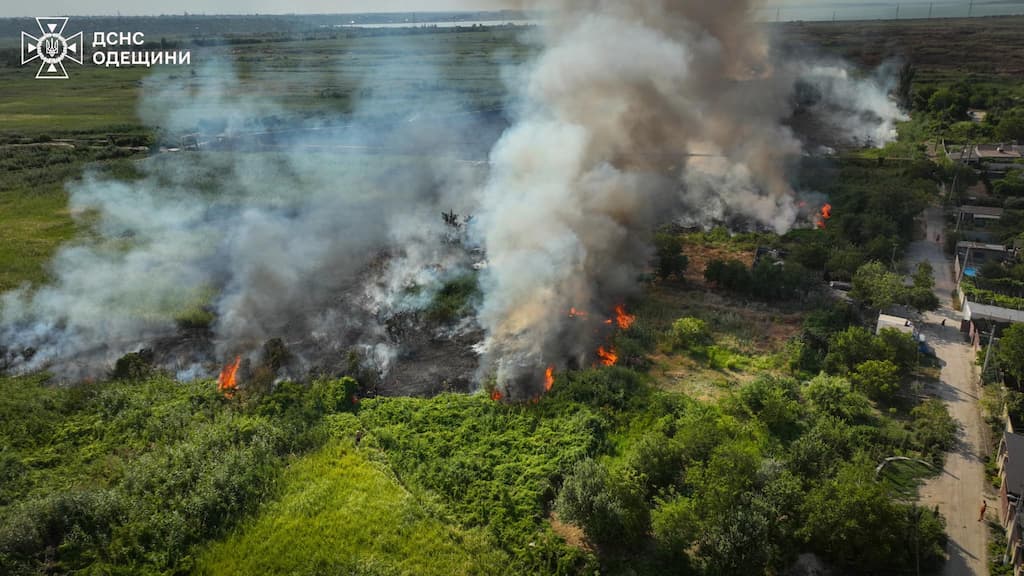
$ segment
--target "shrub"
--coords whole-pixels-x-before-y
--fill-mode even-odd
[[[646,531],[648,510],[645,502],[628,484],[614,477],[602,466],[593,460],[587,459],[578,463],[565,481],[555,503],[555,508],[561,518],[581,527],[589,539],[602,547],[617,548],[628,546],[637,542]]]
[[[707,282],[715,284],[721,288],[732,291],[743,291],[749,288],[750,282],[750,272],[745,264],[737,260],[716,260],[709,261],[704,272],[704,277]]]
[[[851,376],[851,380],[857,389],[872,399],[886,401],[891,401],[900,389],[900,371],[898,366],[887,360],[868,360],[857,365]]]
[[[153,351],[148,349],[144,349],[138,352],[128,353],[117,360],[111,377],[116,380],[134,380],[143,379],[149,376],[153,373]]]
[[[870,412],[870,405],[866,396],[854,390],[849,381],[841,377],[820,374],[804,386],[803,394],[815,409],[824,414],[850,422],[863,418]]]
[[[692,499],[681,496],[677,496],[664,500],[658,500],[651,514],[652,524],[652,533],[661,553],[671,558],[678,558],[685,557],[686,551],[695,542],[701,531],[700,519],[695,504]]]
[[[681,446],[662,433],[652,433],[644,434],[634,445],[626,457],[626,468],[630,471],[629,476],[643,483],[648,497],[652,496],[662,490],[675,485],[681,480],[683,469],[684,458]]]
[[[954,447],[958,428],[957,422],[953,419],[944,403],[940,400],[935,398],[929,398],[911,410],[913,436],[915,447],[930,458],[935,466],[941,466],[944,454]]]
[[[712,339],[706,324],[703,320],[692,317],[685,317],[677,320],[672,324],[672,342],[674,347],[678,349],[690,349],[696,347],[705,346],[711,343]]]
[[[479,295],[479,288],[477,278],[474,274],[467,274],[448,281],[437,293],[427,309],[427,314],[430,319],[440,322],[450,322],[458,318],[468,310],[472,303],[473,299]]]
[[[358,383],[350,377],[346,377],[336,380],[321,380],[314,383],[310,392],[315,410],[320,414],[328,414],[355,410],[358,401],[356,394],[358,387]]]
[[[688,266],[689,260],[682,252],[683,243],[677,234],[660,233],[655,236],[655,243],[657,263],[657,276],[663,280],[675,276],[680,279]]]

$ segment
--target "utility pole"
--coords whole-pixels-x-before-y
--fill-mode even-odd
[[[963,276],[966,270],[968,264],[972,246],[968,245],[964,260],[961,264],[960,269],[958,272],[955,288],[959,290],[960,284]],[[956,251],[956,248],[953,249]]]
[[[971,0],[969,6],[968,15],[968,17],[969,19],[972,15],[973,11],[973,6],[974,2],[975,1]]]
[[[985,360],[983,365],[983,369],[981,373],[982,384],[984,384],[984,379],[989,363],[992,350],[993,343],[996,325],[990,320],[991,325],[990,328],[990,336],[989,341],[986,352]]]
[[[780,22],[781,6],[778,6],[777,8],[776,17],[776,21],[777,23]]]
[[[899,20],[900,8],[900,4],[897,4],[896,6],[896,10],[895,19]]]
[[[930,3],[929,6],[928,15],[928,19],[932,19],[932,15],[933,3]]]

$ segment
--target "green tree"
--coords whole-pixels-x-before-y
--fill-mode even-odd
[[[904,376],[910,373],[918,365],[918,349],[917,344],[911,335],[892,328],[883,328],[874,339],[876,350],[876,358],[890,361],[898,367]]]
[[[714,259],[709,262],[705,268],[704,277],[707,282],[715,284],[721,288],[732,291],[741,292],[748,290],[750,287],[750,282],[751,274],[746,265],[737,260],[722,260]]]
[[[561,518],[581,527],[589,539],[598,545],[616,548],[629,545],[635,542],[646,532],[648,508],[641,495],[632,487],[616,478],[602,465],[591,459],[579,461],[565,481],[555,503],[555,508]]]
[[[995,135],[998,140],[1003,141],[1024,141],[1024,109],[1018,108],[1003,114],[995,128]]]
[[[687,256],[682,253],[683,244],[678,235],[666,233],[660,233],[655,236],[655,243],[657,262],[657,276],[663,280],[675,276],[681,279],[689,263]]]
[[[822,414],[849,422],[863,418],[870,413],[871,408],[866,396],[854,390],[849,380],[838,376],[830,376],[822,373],[808,382],[804,389],[803,394],[811,404],[813,408]]]
[[[800,532],[818,554],[843,567],[856,567],[857,571],[895,573],[914,567],[914,543],[921,554],[923,567],[934,565],[936,552],[941,556],[940,545],[944,545],[942,532],[934,529],[942,521],[935,517],[926,519],[909,514],[911,506],[899,505],[889,500],[884,484],[875,480],[873,463],[863,458],[857,458],[852,462],[841,466],[835,478],[821,483],[811,489],[803,508],[806,520]]]
[[[655,507],[652,511],[652,533],[660,551],[668,557],[684,557],[687,549],[691,547],[701,532],[701,521],[694,501],[690,498],[682,496],[677,496],[667,499],[657,499]]]
[[[955,443],[958,426],[950,414],[945,404],[937,398],[930,398],[912,409],[911,414],[914,439],[917,449],[930,457],[935,465],[940,466],[946,452],[952,449]]]
[[[777,554],[775,542],[771,538],[771,525],[773,520],[765,506],[755,505],[752,501],[752,496],[747,493],[732,506],[708,521],[700,539],[700,553],[703,561],[705,573],[711,576],[738,576],[755,573],[764,573],[773,555]]]
[[[1008,374],[1014,378],[1019,386],[1024,382],[1024,324],[1017,323],[1011,326],[1002,333],[996,352],[996,357],[1001,368]]]
[[[861,363],[878,357],[878,349],[875,338],[868,330],[858,326],[851,326],[845,330],[834,334],[829,338],[828,352],[825,358],[824,365],[827,372],[845,374]]]
[[[903,300],[904,286],[900,276],[887,270],[880,262],[873,261],[861,266],[853,276],[851,297],[873,308],[885,308]]]
[[[626,466],[630,477],[642,483],[646,487],[646,496],[651,496],[664,489],[675,485],[681,480],[684,466],[684,458],[681,446],[663,433],[651,432],[643,436],[632,447],[626,457]]]
[[[848,248],[835,250],[829,258],[826,266],[832,278],[838,280],[850,280],[856,272],[866,261],[866,257],[863,251],[857,248]]]
[[[803,413],[799,400],[797,383],[792,380],[764,376],[740,389],[739,398],[743,405],[763,423],[767,426],[774,436],[787,440],[795,438],[799,434]]]
[[[933,268],[928,261],[922,261],[918,265],[913,275],[913,287],[905,292],[904,297],[905,303],[919,310],[934,310],[938,308],[939,304],[938,298],[934,293],[934,283]]]
[[[857,389],[875,400],[891,401],[899,391],[901,378],[899,367],[889,360],[869,360],[857,365],[851,376],[851,381]]]
[[[922,261],[917,266],[913,275],[913,287],[931,290],[934,288],[934,283],[933,268],[928,261]]]
[[[1024,170],[1010,170],[1004,178],[995,184],[993,190],[998,196],[1005,197],[1011,197],[1024,196]]]
[[[912,105],[912,98],[913,94],[912,90],[914,78],[916,74],[916,69],[910,62],[906,62],[900,68],[897,87],[896,94],[900,107],[904,110],[910,110]]]
[[[686,484],[692,488],[699,504],[703,518],[711,518],[723,515],[736,505],[736,495],[745,493],[752,488],[762,460],[760,447],[755,440],[734,438],[715,447],[706,461],[692,462],[686,471]]]

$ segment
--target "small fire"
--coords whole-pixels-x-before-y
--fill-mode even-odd
[[[617,363],[618,357],[613,348],[606,349],[603,345],[596,351],[602,365],[607,366],[612,366]]]
[[[586,318],[588,314],[584,311],[578,310],[574,307],[571,307],[568,314],[569,318]]]
[[[629,328],[634,323],[636,318],[635,315],[628,314],[625,310],[622,304],[615,306],[616,322],[620,329],[625,330]]]
[[[229,399],[233,398],[237,387],[236,377],[241,361],[241,356],[236,356],[235,360],[224,367],[218,378],[218,391],[223,393],[224,396]]]
[[[826,221],[831,218],[832,207],[830,203],[825,203],[820,209],[819,214],[819,218],[816,224],[819,229],[826,229]]]
[[[549,391],[552,389],[554,382],[554,366],[548,366],[545,372],[545,391]]]
[[[491,392],[490,396],[491,400],[496,401],[500,401],[503,397],[502,393],[496,388]]]

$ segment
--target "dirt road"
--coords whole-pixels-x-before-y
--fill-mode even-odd
[[[954,284],[952,265],[943,253],[941,244],[934,239],[944,231],[940,208],[930,207],[926,212],[926,239],[912,244],[907,257],[908,264],[913,267],[926,259],[932,265],[936,282],[935,291],[942,305],[938,311],[926,314],[921,331],[935,351],[941,365],[940,382],[928,388],[928,392],[942,399],[960,426],[957,445],[947,457],[942,474],[928,481],[920,490],[921,503],[930,507],[937,506],[946,519],[949,538],[947,549],[949,557],[942,574],[951,576],[988,575],[986,552],[987,544],[986,524],[978,521],[979,510],[985,493],[983,423],[980,415],[978,376],[974,361],[974,352],[958,332],[960,315],[950,307],[950,297]],[[994,502],[989,502],[989,511],[995,510]],[[943,318],[947,320],[945,328],[940,325]]]

